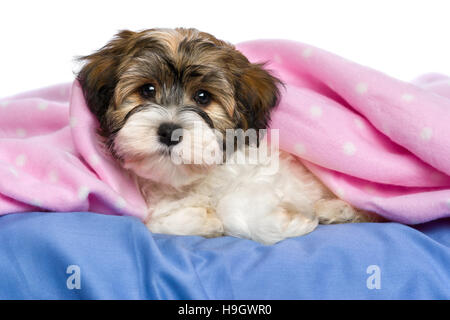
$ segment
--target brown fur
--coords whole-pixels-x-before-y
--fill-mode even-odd
[[[122,128],[130,111],[149,102],[138,92],[142,85],[152,83],[156,88],[157,93],[153,102],[163,106],[191,106],[209,117],[214,127],[224,132],[227,129],[264,129],[269,125],[271,109],[276,106],[279,96],[279,80],[274,77],[259,64],[253,64],[230,44],[198,30],[178,28],[179,29],[152,29],[139,32],[121,31],[105,46],[93,54],[80,58],[85,63],[78,76],[89,107],[100,123],[101,134],[108,138],[109,143],[113,144],[114,134]],[[195,92],[201,89],[210,92],[212,96],[212,103],[205,107],[198,106],[193,99]]]

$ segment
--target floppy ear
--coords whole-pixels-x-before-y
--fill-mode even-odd
[[[125,30],[120,32],[105,46],[93,54],[79,58],[79,60],[85,63],[81,70],[78,74],[77,78],[81,85],[87,104],[91,111],[97,118],[103,124],[105,114],[110,104],[114,94],[114,90],[117,83],[117,70],[121,62],[121,58],[126,52],[128,45],[128,41],[135,32]]]
[[[250,64],[249,67],[245,68],[239,78],[235,87],[235,91],[237,103],[236,110],[239,114],[237,115],[240,119],[240,126],[244,129],[265,129],[269,126],[271,112],[278,102],[280,93],[277,85],[282,85],[282,82],[263,69],[263,64]]]

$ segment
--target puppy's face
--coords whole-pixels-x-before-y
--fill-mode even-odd
[[[177,163],[172,162],[174,153],[186,161],[188,149],[190,159],[203,159],[197,156],[207,149],[219,155],[223,146],[217,134],[225,134],[227,129],[265,129],[269,123],[271,109],[276,105],[278,98],[278,80],[262,69],[261,65],[253,64],[231,45],[215,38],[211,35],[192,29],[152,29],[140,32],[122,31],[104,47],[95,53],[82,58],[85,63],[78,76],[89,108],[99,121],[101,131],[111,152],[125,168],[129,169],[141,177],[176,186],[190,183],[197,175],[206,173],[211,164],[200,161]]]

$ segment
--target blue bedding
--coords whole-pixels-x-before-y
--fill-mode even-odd
[[[140,221],[134,218],[84,213],[28,213],[0,216],[0,298],[5,299],[450,299],[450,219],[428,223],[415,228],[395,223],[352,224],[321,226],[309,235],[284,241],[272,246],[265,246],[251,241],[229,237],[211,239],[151,234]]]

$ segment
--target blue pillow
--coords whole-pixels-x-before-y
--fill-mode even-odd
[[[227,237],[209,239],[193,236],[175,236],[151,234],[141,222],[134,218],[85,213],[28,213],[0,216],[0,298],[5,299],[450,299],[450,219],[424,224],[415,228],[395,223],[350,224],[321,226],[309,235],[286,240],[272,246],[265,246],[252,241]]]

